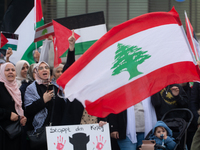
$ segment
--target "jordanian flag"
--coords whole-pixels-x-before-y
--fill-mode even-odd
[[[30,64],[34,63],[33,55],[32,52],[38,47],[42,45],[42,41],[37,42],[36,44],[34,43],[35,29],[40,26],[45,24],[44,23],[42,11],[41,2],[40,0],[13,0],[9,6],[4,16],[4,19],[2,24],[1,31],[4,31],[14,33],[19,35],[17,50],[18,51],[13,51],[13,55],[9,58],[15,63],[22,59],[27,60]]]
[[[75,47],[75,53],[77,55],[82,54],[92,45],[107,32],[104,16],[103,12],[94,12],[96,13],[91,13],[75,16],[63,18],[55,19],[54,20],[64,26],[71,30],[74,29],[74,32],[81,36],[80,37],[76,42]],[[66,53],[65,54],[64,52],[63,57],[66,57]]]
[[[17,50],[18,40],[18,35],[16,34],[6,32],[2,32],[7,39],[9,41],[1,48],[4,49],[8,49],[9,47],[13,49],[11,50],[15,50],[16,51]]]
[[[118,113],[156,93],[168,85],[176,83],[180,83],[192,81],[200,81],[198,69],[191,54],[190,48],[188,45],[183,27],[178,14],[174,8],[169,12],[158,12],[148,13],[132,19],[117,26],[112,29],[94,44],[69,68],[63,73],[57,81],[58,85],[62,86],[66,96],[71,102],[76,98],[83,104],[90,115],[101,117],[105,117],[110,113]]]

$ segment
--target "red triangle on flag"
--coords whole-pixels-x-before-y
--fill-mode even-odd
[[[69,48],[69,44],[68,39],[72,34],[72,31],[70,30],[64,26],[53,20],[54,32],[57,42],[56,41],[57,47],[57,51],[58,57],[62,56],[67,49]],[[76,40],[80,37],[78,34],[74,33],[74,36]]]
[[[1,33],[1,39],[0,37],[1,41],[0,40],[1,44],[0,42],[0,48],[1,48],[8,42],[7,38],[2,34],[4,33]]]

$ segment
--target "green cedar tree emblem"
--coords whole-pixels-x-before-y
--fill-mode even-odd
[[[42,31],[42,35],[46,35],[44,34],[48,33],[47,29],[46,28]]]
[[[140,50],[143,48],[138,48],[137,46],[125,45],[118,43],[117,47],[117,51],[115,53],[115,61],[113,63],[113,67],[110,69],[114,69],[112,73],[113,76],[118,74],[124,71],[128,71],[130,75],[129,80],[133,78],[134,77],[139,76],[137,75],[142,74],[142,72],[140,72],[137,70],[137,66],[140,64],[141,64],[147,59],[151,57],[151,55],[145,54],[149,51],[144,51]]]

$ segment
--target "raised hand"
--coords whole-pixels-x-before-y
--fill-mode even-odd
[[[173,86],[171,89],[172,93],[174,96],[178,96],[179,94],[179,88],[177,86]]]
[[[72,35],[68,38],[69,44],[69,49],[70,51],[74,51],[75,42],[76,40],[74,34],[74,30],[72,30]]]
[[[13,54],[12,48],[9,47],[7,51],[6,52],[6,62],[10,62],[9,61],[10,56]]]

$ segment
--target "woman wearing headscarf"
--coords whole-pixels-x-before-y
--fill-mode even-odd
[[[21,93],[22,97],[22,101],[24,102],[24,97],[25,91],[28,85],[30,85],[35,79],[35,71],[34,71],[36,64],[31,64],[29,68],[28,69],[27,76],[26,80],[23,80],[21,85],[20,88]]]
[[[36,80],[28,86],[25,93],[24,102],[26,113],[29,120],[27,123],[28,127],[28,130],[31,130],[33,134],[37,129],[38,129],[49,125],[51,116],[53,115],[53,124],[51,125],[62,125],[63,123],[63,113],[65,109],[65,101],[57,95],[58,89],[55,85],[53,90],[48,90],[48,88],[50,81],[50,68],[48,64],[46,62],[42,61],[37,64],[35,68],[35,78]],[[39,148],[43,150],[48,149],[45,147],[41,147]],[[54,106],[54,113],[52,114],[52,109],[53,104]],[[53,96],[55,96],[55,100],[54,101]]]
[[[58,67],[54,68],[53,69],[53,74],[52,72],[53,76],[52,82],[57,85],[56,80],[61,76],[63,72],[62,73],[64,65],[63,64],[59,64]]]
[[[13,64],[11,63],[5,63],[1,65],[0,70],[0,92],[1,90],[0,97],[0,125],[3,129],[7,126],[18,120],[20,115],[20,122],[22,126],[25,126],[27,118],[24,116],[24,112],[22,108],[22,104],[21,95],[20,91],[17,85],[16,78],[15,80],[16,74],[16,70]],[[16,150],[20,150],[22,149],[21,140],[22,140],[21,136],[17,137],[16,138],[11,140],[8,136],[4,131],[0,129],[0,149],[3,150],[11,150],[15,149]]]
[[[26,80],[28,83],[27,76],[27,72],[29,67],[29,63],[28,62],[24,60],[21,60],[17,62],[16,67],[16,71],[17,75],[16,78],[18,86],[19,89],[21,85],[23,80]]]

